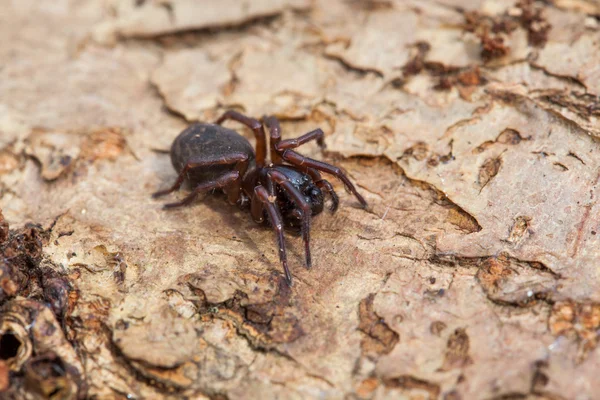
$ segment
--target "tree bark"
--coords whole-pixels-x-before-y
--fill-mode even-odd
[[[591,0],[515,1],[469,0],[238,0],[62,0],[51,2],[0,2],[0,172],[0,398],[59,398],[138,399],[147,398],[509,399],[593,399],[599,391],[600,348],[599,197],[600,165],[600,3]],[[272,230],[254,223],[249,214],[225,203],[223,196],[206,196],[187,208],[165,211],[161,204],[183,198],[188,189],[156,201],[150,193],[171,185],[176,176],[167,154],[174,137],[193,121],[211,121],[230,108],[258,118],[269,113],[281,119],[283,138],[293,138],[321,126],[325,133],[326,151],[311,143],[300,147],[300,153],[341,166],[370,204],[366,211],[332,178],[341,198],[339,211],[314,218],[311,230],[313,269],[305,270],[302,239],[286,234],[294,286],[285,283]],[[253,142],[252,131],[233,122],[225,123]]]

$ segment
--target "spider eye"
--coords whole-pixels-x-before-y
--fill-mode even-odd
[[[311,204],[313,215],[315,215],[321,212],[323,208],[323,204],[324,200],[323,195],[321,191],[318,187],[312,187],[308,190],[306,194]]]
[[[302,212],[298,209],[294,209],[291,214],[292,214],[292,216],[298,220],[302,219]]]
[[[314,199],[320,197],[322,197],[322,194],[319,188],[313,187],[310,191],[309,196]]]

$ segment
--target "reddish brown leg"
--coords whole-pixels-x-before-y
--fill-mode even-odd
[[[271,158],[271,162],[275,164],[282,164],[282,158],[280,152],[278,152],[276,148],[281,141],[281,131],[280,124],[277,118],[273,116],[269,116],[262,119],[264,123],[267,127],[269,131],[270,137],[270,145],[271,147],[270,152]]]
[[[180,188],[188,172],[195,167],[199,167],[217,165],[235,164],[235,169],[238,173],[239,177],[243,177],[248,167],[248,155],[244,153],[233,153],[225,157],[212,158],[200,160],[190,159],[181,170],[175,183],[168,189],[156,192],[152,196],[155,198],[174,192]],[[229,201],[235,203],[239,197],[240,185],[234,185],[229,193],[228,192]]]
[[[262,123],[256,119],[248,117],[235,111],[230,110],[226,112],[214,122],[219,125],[222,124],[225,120],[230,119],[241,123],[253,130],[256,140],[256,163],[259,168],[265,165],[267,148],[266,141],[266,135]]]
[[[283,160],[281,153],[287,150],[296,148],[312,140],[316,140],[319,146],[324,148],[324,132],[319,128],[309,132],[297,138],[284,140],[281,140],[281,131],[279,123],[276,118],[271,116],[262,118],[269,130],[271,142],[271,159],[276,164],[281,164]],[[305,167],[300,169],[311,175],[316,185],[323,191],[331,196],[332,204],[329,211],[333,212],[337,210],[339,203],[339,199],[332,186],[327,180],[323,180],[317,170]],[[358,195],[359,200],[364,207],[362,196]]]
[[[319,128],[318,128],[297,138],[284,140],[281,141],[275,145],[275,149],[280,152],[287,149],[293,149],[298,147],[312,140],[316,140],[319,146],[323,148],[324,146],[324,132]]]
[[[267,173],[268,178],[283,188],[293,200],[297,208],[301,211],[302,227],[301,231],[305,248],[305,253],[306,267],[310,269],[312,265],[310,247],[310,222],[312,214],[312,209],[310,203],[308,203],[303,195],[288,179],[285,175],[278,171],[272,170]],[[271,185],[272,189],[271,196],[275,196],[273,185]]]
[[[368,207],[365,199],[361,196],[345,174],[338,167],[303,156],[292,150],[285,150],[282,154],[282,159],[293,165],[301,167],[313,168],[319,171],[322,171],[333,175],[342,180],[348,190],[354,195],[364,208]]]
[[[287,283],[291,286],[292,284],[292,276],[288,267],[285,245],[283,223],[279,211],[273,202],[269,201],[269,194],[263,186],[256,186],[254,191],[251,208],[251,214],[256,222],[263,222],[263,210],[266,208],[272,226],[275,231],[278,240],[280,260],[283,266]]]
[[[239,179],[239,174],[236,170],[225,174],[217,179],[200,184],[193,190],[191,194],[186,197],[180,202],[165,204],[163,208],[174,208],[183,206],[188,205],[196,198],[198,194],[212,189],[226,187],[230,185]]]

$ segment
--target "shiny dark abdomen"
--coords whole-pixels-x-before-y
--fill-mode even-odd
[[[175,139],[171,148],[171,161],[176,171],[180,172],[189,161],[226,156],[239,152],[247,154],[249,158],[249,169],[253,168],[255,161],[254,149],[246,139],[236,132],[218,125],[197,123],[187,128]],[[229,171],[234,170],[234,164],[214,165],[193,168],[186,177],[192,187],[204,182],[215,179]]]

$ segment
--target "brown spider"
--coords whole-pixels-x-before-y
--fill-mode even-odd
[[[179,176],[171,188],[154,193],[152,197],[158,197],[178,190],[186,178],[194,189],[192,193],[179,202],[166,204],[165,209],[189,205],[199,193],[220,188],[227,196],[229,202],[246,209],[249,203],[250,212],[255,222],[262,223],[269,220],[276,233],[279,246],[279,254],[288,285],[292,285],[292,277],[288,268],[283,230],[284,226],[301,232],[305,247],[306,267],[311,268],[310,241],[310,217],[322,212],[324,205],[324,194],[328,194],[333,202],[329,210],[333,213],[337,209],[339,202],[338,197],[330,183],[321,177],[320,171],[331,174],[339,178],[365,208],[367,203],[347,177],[338,167],[305,157],[293,150],[313,139],[324,148],[323,130],[316,129],[294,139],[281,140],[279,121],[273,116],[263,117],[261,121],[243,115],[234,111],[227,111],[214,124],[196,123],[184,130],[174,141],[170,152],[172,163]],[[256,153],[248,141],[235,131],[219,126],[226,119],[236,120],[253,130],[256,140]],[[266,164],[267,143],[263,123],[270,131],[270,153],[271,163]]]

